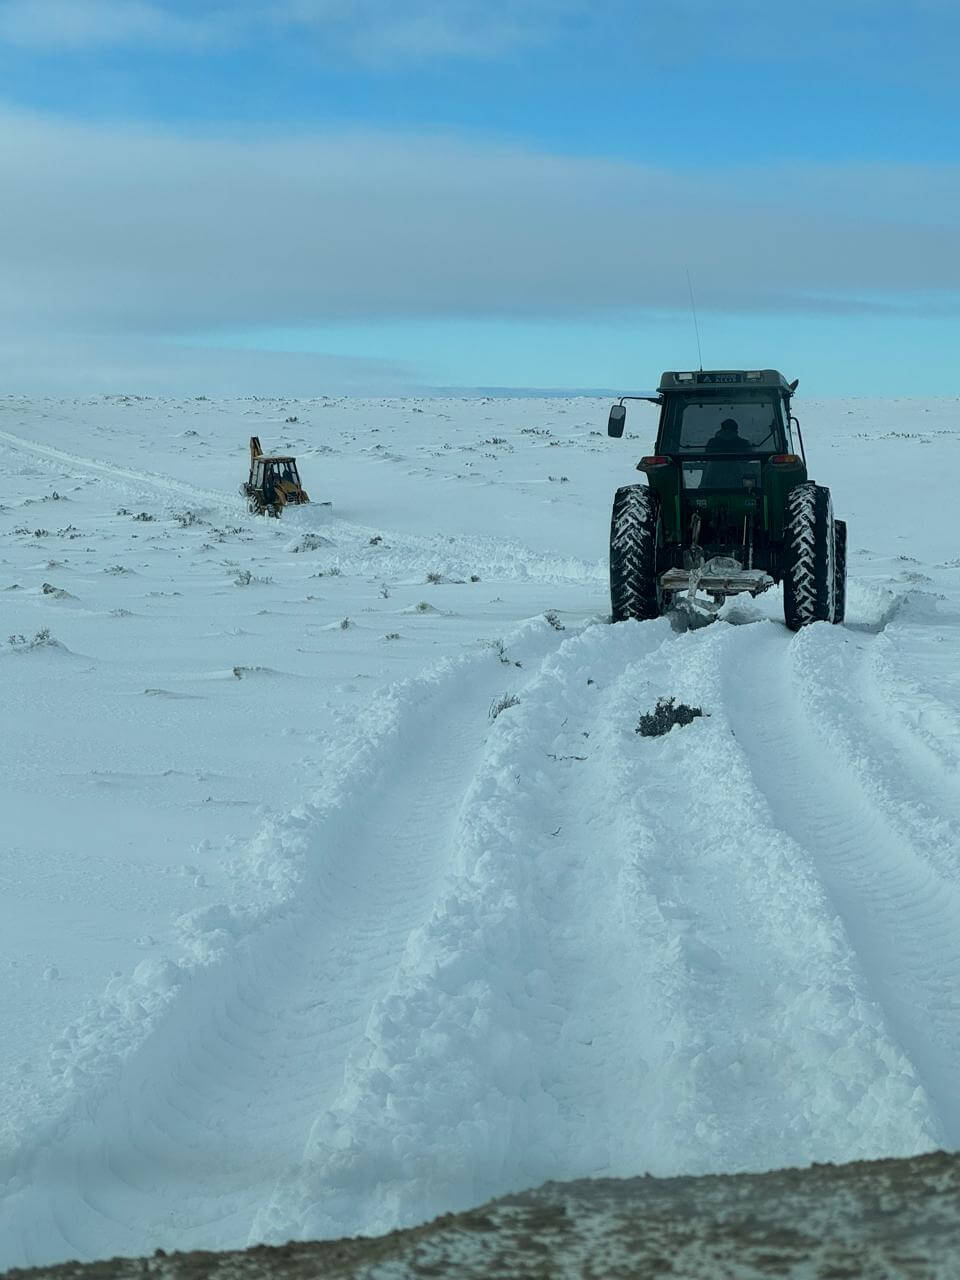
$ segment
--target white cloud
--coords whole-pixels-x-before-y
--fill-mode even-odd
[[[492,58],[555,40],[565,32],[566,21],[591,11],[585,0],[401,0],[282,0],[270,7],[270,18],[276,25],[298,28],[323,42],[347,48],[358,60],[377,63],[423,61],[435,58]]]
[[[143,45],[185,48],[205,47],[226,37],[234,26],[223,12],[206,17],[181,13],[166,5],[145,0],[4,0],[0,9],[0,43],[27,48],[76,50]]]
[[[117,333],[95,333],[78,336],[18,332],[4,335],[0,345],[0,386],[4,395],[37,394],[77,395],[110,392],[158,395],[206,394],[217,397],[242,395],[405,394],[415,383],[415,371],[395,361],[372,358],[190,346],[146,340]]]
[[[43,50],[91,50],[120,47],[198,48],[249,44],[267,34],[311,39],[318,51],[346,53],[362,62],[417,62],[439,57],[492,58],[558,37],[568,16],[581,13],[587,0],[234,0],[232,4],[199,0],[188,6],[168,0],[0,0],[0,44]]]
[[[447,315],[582,316],[638,307],[651,311],[686,307],[686,268],[694,275],[700,309],[806,311],[903,307],[954,313],[960,290],[960,173],[956,167],[725,168],[677,173],[621,162],[563,157],[442,137],[358,133],[246,141],[67,123],[11,110],[0,113],[0,170],[5,178],[0,208],[0,339],[38,342],[79,333],[111,342],[200,331],[335,323],[379,317]]]
[[[714,0],[501,0],[0,0],[0,46],[82,52],[116,47],[181,49],[244,48],[267,39],[291,39],[319,55],[378,66],[419,64],[442,59],[500,60],[554,45],[588,49],[593,59],[610,47],[636,54],[638,65],[654,62],[671,66],[706,59],[733,64],[758,59],[788,63],[802,60],[838,75],[869,58],[881,74],[906,79],[954,72],[953,55],[960,29],[955,0],[919,0],[906,8],[900,0],[809,0],[799,8],[782,0],[730,0],[719,10]]]

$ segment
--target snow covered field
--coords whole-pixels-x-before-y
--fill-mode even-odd
[[[593,400],[148,400],[114,397],[76,401],[0,399],[0,686],[5,730],[0,748],[0,1266],[381,1231],[554,1178],[720,1172],[960,1146],[960,540],[952,508],[960,453],[960,401],[798,401],[813,478],[830,485],[851,539],[847,626],[785,631],[779,594],[728,604],[718,625],[682,633],[667,621],[607,626],[606,546],[611,495],[652,443],[652,418],[632,409],[627,440],[606,440],[606,404]],[[240,495],[250,434],[296,453],[313,504],[275,522],[249,515]],[[702,706],[706,715],[660,739],[637,736],[636,723],[664,695]]]

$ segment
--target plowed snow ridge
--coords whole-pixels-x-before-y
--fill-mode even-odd
[[[410,932],[426,920],[449,858],[459,805],[487,724],[487,707],[505,683],[505,665],[491,649],[471,662],[445,667],[436,676],[415,682],[372,709],[348,759],[326,796],[254,845],[254,871],[279,890],[278,904],[259,919],[236,918],[226,909],[204,912],[193,923],[204,962],[190,974],[170,965],[140,978],[169,996],[143,1040],[97,1099],[93,1118],[86,1098],[19,1158],[34,1184],[8,1199],[5,1216],[20,1223],[14,1258],[95,1257],[105,1252],[139,1252],[145,1240],[216,1248],[245,1237],[266,1189],[296,1159],[306,1135],[305,1126],[341,1083],[344,1052],[360,1035],[371,1006],[390,978]],[[528,646],[533,653],[556,634],[544,623]]]
[[[88,1114],[80,1107],[29,1156],[30,1181],[6,1203],[20,1225],[3,1254],[16,1262],[172,1247],[226,1247],[248,1239],[375,1232],[549,1177],[732,1169],[923,1149],[958,1137],[947,1071],[957,1052],[958,893],[907,839],[924,816],[888,793],[850,748],[844,698],[879,637],[856,643],[824,626],[794,639],[773,623],[675,635],[667,622],[590,628],[567,637],[536,623],[508,649],[519,669],[490,653],[401,692],[375,747],[361,745],[326,805],[303,811],[283,831],[284,861],[262,851],[263,868],[281,887],[278,904],[262,921],[198,920],[198,933],[216,950],[218,924],[241,935],[222,957],[188,975],[167,975],[174,993],[150,1032]],[[634,733],[638,715],[664,686],[710,713],[691,727],[651,741]],[[808,714],[833,717],[829,757],[804,740]],[[488,724],[489,701],[512,684],[520,701]],[[810,663],[820,672],[819,693],[795,694],[789,673],[808,691]],[[946,824],[937,847],[947,857],[957,831]]]

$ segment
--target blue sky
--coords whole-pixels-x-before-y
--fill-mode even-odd
[[[578,0],[240,0],[232,4],[157,0],[0,0],[0,164],[8,194],[0,209],[0,374],[13,390],[106,389],[180,390],[401,391],[426,386],[635,387],[693,359],[686,272],[694,279],[707,365],[781,366],[811,394],[956,394],[953,354],[960,338],[960,163],[955,52],[960,42],[960,7],[951,0],[811,0],[802,7],[761,0],[584,3]]]

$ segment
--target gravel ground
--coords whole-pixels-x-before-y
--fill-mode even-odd
[[[659,1179],[649,1177],[547,1184],[536,1190],[499,1199],[485,1206],[380,1238],[298,1243],[223,1253],[191,1252],[6,1272],[4,1280],[128,1280],[148,1276],[161,1280],[297,1280],[321,1276],[328,1280],[411,1280],[422,1277],[511,1277],[590,1280],[659,1277],[744,1280],[770,1276],[825,1280],[960,1277],[960,1157],[940,1152],[917,1157],[741,1175]]]

